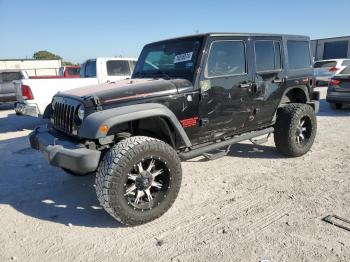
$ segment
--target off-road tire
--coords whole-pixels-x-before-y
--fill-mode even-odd
[[[279,109],[275,126],[274,137],[275,144],[278,151],[282,154],[288,157],[297,157],[303,155],[308,152],[313,144],[316,135],[317,127],[317,123],[315,113],[312,107],[306,104],[292,103]],[[307,134],[307,138],[304,143],[298,143],[297,141],[296,134],[299,124],[302,119],[304,119],[309,123],[309,129]]]
[[[342,104],[340,103],[330,103],[330,105],[331,109],[335,110],[339,110],[342,109]]]
[[[120,222],[126,225],[133,226],[143,224],[151,221],[159,217],[167,211],[173,204],[178,194],[181,184],[182,175],[181,162],[175,150],[169,145],[162,141],[150,137],[140,136],[133,136],[125,139],[118,143],[105,154],[98,168],[96,175],[96,192],[99,202],[110,215]],[[149,210],[135,210],[125,198],[125,179],[127,178],[131,168],[139,161],[150,156],[164,159],[169,167],[169,171],[171,175],[171,182],[167,193],[163,200],[158,205]]]

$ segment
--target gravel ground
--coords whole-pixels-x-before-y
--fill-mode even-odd
[[[284,158],[277,153],[272,138],[267,144],[259,146],[243,143],[233,146],[229,155],[215,161],[205,161],[201,158],[183,163],[184,174],[182,188],[174,206],[161,218],[148,224],[132,228],[124,227],[110,217],[98,204],[94,190],[94,176],[73,177],[47,164],[41,154],[29,148],[26,135],[42,120],[16,115],[9,105],[0,105],[0,261],[147,261],[259,261],[263,260],[276,261],[350,261],[350,232],[322,221],[326,215],[336,215],[350,220],[350,165],[349,161],[350,143],[349,135],[350,123],[350,108],[333,112],[323,99],[318,120],[318,133],[312,150],[305,156],[292,159]]]

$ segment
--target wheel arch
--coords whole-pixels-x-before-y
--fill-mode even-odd
[[[125,125],[126,126],[136,123],[140,124],[148,131],[153,131],[154,133],[164,135],[168,143],[173,144],[172,137],[172,132],[178,134],[185,146],[190,147],[191,143],[187,135],[182,126],[172,111],[163,105],[155,103],[148,103],[144,104],[139,104],[119,107],[111,109],[96,112],[89,115],[85,118],[79,130],[79,136],[90,139],[99,139],[115,133],[119,126]],[[99,127],[104,124],[109,127],[109,131],[106,135],[100,131]],[[150,128],[154,122],[160,123],[156,130]]]
[[[285,104],[292,103],[308,103],[310,100],[308,88],[305,86],[292,86],[294,87],[290,87],[285,90],[280,101],[280,106]]]

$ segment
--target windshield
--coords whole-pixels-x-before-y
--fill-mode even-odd
[[[161,42],[145,46],[141,53],[133,74],[133,78],[148,77],[181,77],[192,81],[198,56],[198,54],[202,44],[202,38],[196,37],[198,38],[183,39],[179,39]]]

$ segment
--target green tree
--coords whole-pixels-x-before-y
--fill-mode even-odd
[[[33,58],[36,59],[63,59],[58,55],[57,55],[45,50],[40,50],[42,51],[38,51],[33,54]]]

